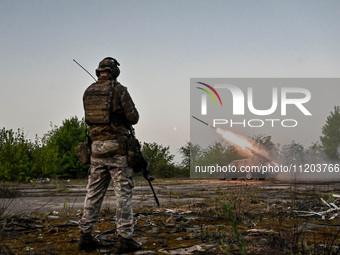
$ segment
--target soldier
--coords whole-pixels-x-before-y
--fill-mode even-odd
[[[132,190],[134,186],[133,169],[127,165],[127,156],[126,141],[129,134],[128,127],[137,123],[139,119],[139,114],[126,88],[116,80],[120,73],[119,64],[115,59],[109,57],[102,60],[96,70],[98,81],[92,84],[84,93],[83,99],[85,114],[85,120],[90,129],[90,137],[92,141],[91,150],[91,163],[89,171],[89,178],[87,188],[87,193],[84,205],[84,213],[79,223],[80,231],[79,250],[90,250],[103,245],[100,241],[94,238],[91,233],[98,218],[99,213],[103,200],[111,179],[113,180],[114,188],[118,201],[116,213],[116,220],[118,239],[117,253],[130,252],[141,249],[142,245],[132,239],[133,229],[132,194]]]

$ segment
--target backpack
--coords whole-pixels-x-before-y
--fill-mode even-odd
[[[85,122],[88,124],[109,124],[111,121],[111,115],[113,106],[112,105],[113,92],[114,84],[110,81],[102,81],[104,82],[99,81],[99,82],[94,83],[89,87],[86,90],[83,97],[83,101],[85,113]]]

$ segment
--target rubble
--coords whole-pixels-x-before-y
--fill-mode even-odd
[[[334,203],[330,203],[326,202],[323,198],[320,198],[323,203],[329,207],[329,209],[324,211],[319,212],[311,211],[304,211],[294,210],[294,212],[298,213],[302,213],[301,217],[302,216],[307,216],[305,217],[311,216],[315,216],[315,215],[319,216],[324,220],[327,218],[325,217],[331,215],[328,220],[332,220],[339,216],[340,211],[340,207],[339,207]],[[340,197],[339,195],[337,195],[333,194],[333,197]]]
[[[165,226],[170,227],[175,227],[176,225],[176,219],[175,221],[174,217],[172,213],[171,215],[166,221]]]
[[[162,253],[166,254],[170,254],[183,255],[191,254],[196,251],[201,251],[202,249],[203,248],[199,245],[195,245],[190,247],[185,248],[181,248],[172,250],[167,250],[161,249],[157,251]]]

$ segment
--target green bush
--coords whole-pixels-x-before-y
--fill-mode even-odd
[[[173,162],[174,155],[170,154],[169,147],[165,147],[154,142],[152,143],[143,143],[142,149],[142,153],[145,158],[148,162],[148,168],[152,175],[159,178],[163,178],[176,177],[183,173],[180,168],[176,166]]]
[[[54,168],[50,170],[50,174],[54,174],[59,177],[64,178],[77,178],[85,176],[87,172],[88,166],[82,165],[78,159],[75,149],[80,141],[86,141],[86,136],[85,132],[86,126],[84,120],[78,120],[77,116],[69,119],[65,119],[60,127],[55,126],[44,136],[43,141],[43,154],[47,160],[52,159],[54,163],[53,167]]]
[[[54,126],[48,133],[44,135],[42,139],[36,138],[34,143],[26,139],[23,130],[18,129],[17,133],[3,128],[0,131],[0,181],[27,181],[38,178],[43,177],[77,178],[86,176],[88,166],[82,165],[79,161],[76,154],[75,149],[79,142],[86,140],[85,130],[86,126],[83,120],[79,120],[76,116],[71,118],[64,120],[61,127]]]
[[[6,181],[26,181],[34,175],[31,170],[32,147],[31,143],[25,139],[23,131],[19,129],[15,132],[2,128],[0,131],[0,179]]]

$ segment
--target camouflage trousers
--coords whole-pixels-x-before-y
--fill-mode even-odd
[[[133,230],[132,192],[134,186],[133,169],[127,166],[127,156],[125,155],[114,154],[110,156],[107,156],[109,154],[119,147],[119,144],[117,140],[109,140],[105,141],[94,141],[91,148],[97,157],[91,156],[91,164],[89,172],[89,178],[87,188],[87,194],[85,198],[84,209],[84,213],[82,218],[79,222],[80,230],[83,233],[91,233],[94,228],[95,223],[97,222],[100,209],[106,192],[112,178],[115,193],[118,198],[116,213],[116,225],[118,234],[125,238],[132,238]],[[101,154],[106,156],[104,157],[100,157]]]

